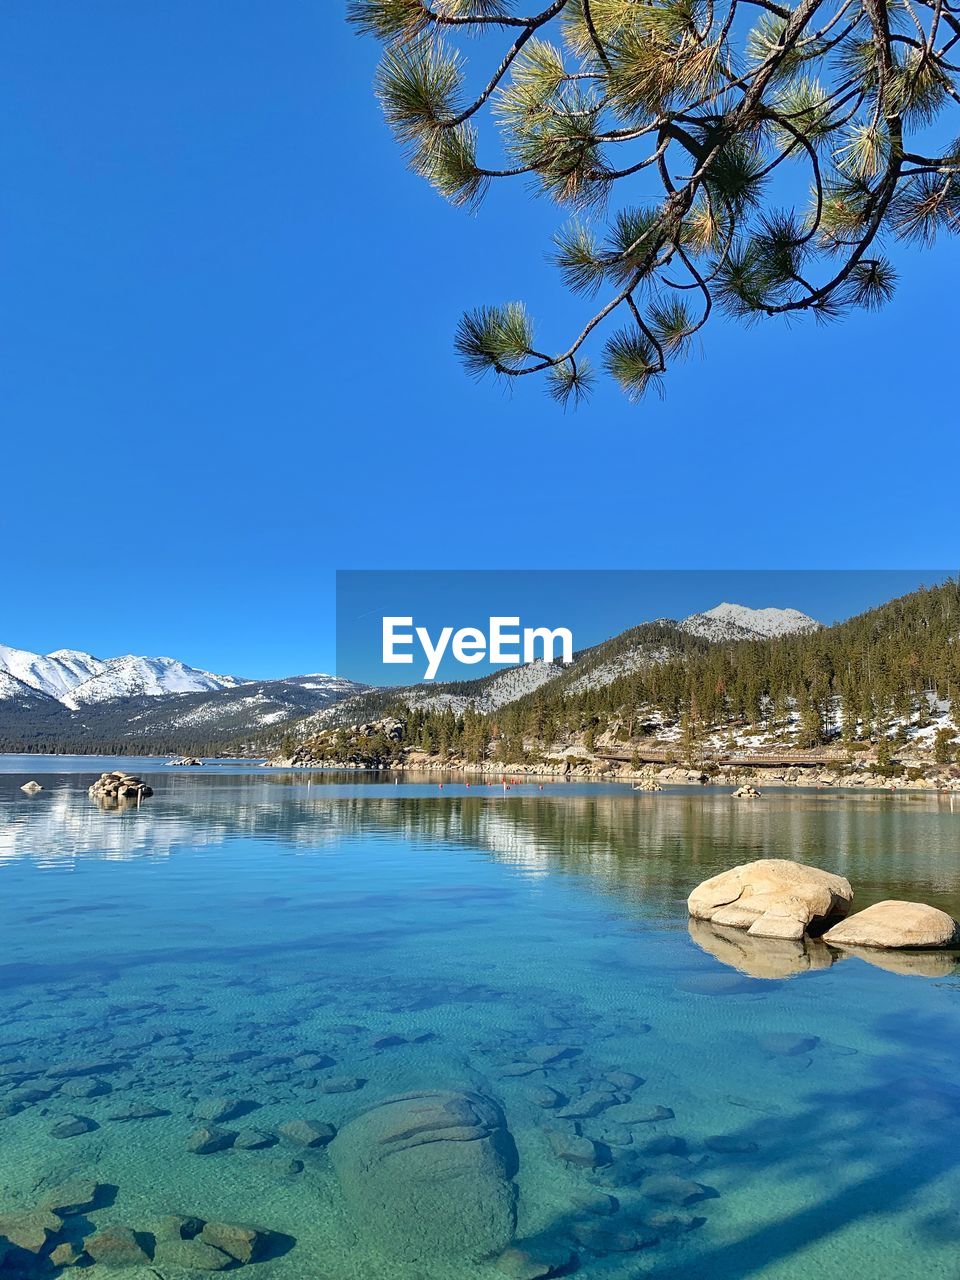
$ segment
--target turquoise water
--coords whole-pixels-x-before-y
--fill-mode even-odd
[[[165,1213],[253,1223],[276,1233],[250,1273],[268,1280],[480,1280],[505,1275],[492,1257],[468,1256],[476,1212],[456,1180],[439,1221],[457,1242],[451,1256],[410,1256],[418,1165],[400,1162],[395,1189],[355,1180],[347,1167],[368,1138],[356,1117],[391,1096],[416,1091],[464,1092],[494,1101],[513,1152],[498,1174],[516,1204],[515,1237],[587,1277],[951,1277],[960,1275],[960,1000],[953,958],[922,958],[893,971],[821,948],[746,950],[741,936],[691,935],[683,902],[692,886],[721,868],[759,856],[792,856],[847,875],[862,906],[886,896],[918,897],[960,915],[960,797],[784,791],[745,805],[712,788],[645,794],[612,785],[438,786],[218,766],[188,772],[137,761],[156,793],[139,809],[103,812],[85,793],[101,762],[5,758],[0,794],[0,1212],[36,1207],[52,1185],[87,1174],[105,1185],[104,1205],[66,1223],[74,1237],[119,1224],[149,1235]],[[229,1133],[260,1130],[269,1146],[194,1154],[186,1146],[209,1099],[236,1099],[241,1114],[218,1125]],[[302,1119],[335,1127],[335,1143],[306,1148],[280,1129]],[[50,1132],[68,1115],[92,1122],[88,1131],[62,1139]],[[185,1274],[157,1262],[124,1271],[130,1277]],[[588,1164],[569,1160],[580,1138],[592,1145]],[[18,787],[32,776],[45,788],[31,800]],[[150,1107],[162,1114],[137,1120],[113,1117]]]

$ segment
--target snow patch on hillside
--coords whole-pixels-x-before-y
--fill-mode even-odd
[[[722,603],[709,610],[690,616],[679,624],[680,631],[714,642],[771,638],[791,634],[803,634],[819,630],[823,624],[795,609],[766,608],[756,609],[729,603]]]
[[[410,705],[436,710],[451,708],[455,714],[461,714],[468,708],[485,713],[492,712],[532,692],[557,678],[565,669],[562,665],[549,663],[537,658],[534,662],[521,666],[508,668],[489,679],[479,686],[476,694],[465,695],[442,692],[421,692],[420,688],[406,695]]]

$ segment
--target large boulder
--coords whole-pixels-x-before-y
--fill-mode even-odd
[[[346,1199],[363,1231],[375,1234],[386,1251],[396,1259],[415,1264],[433,1261],[478,1259],[501,1251],[513,1238],[516,1220],[516,1189],[512,1180],[517,1170],[517,1152],[498,1104],[475,1093],[438,1091],[414,1092],[389,1098],[345,1125],[328,1149]]]
[[[801,940],[807,932],[815,934],[846,915],[853,897],[853,890],[846,878],[785,859],[761,859],[728,870],[703,882],[688,897],[688,910],[695,919],[708,920],[717,926],[742,929],[755,937]]]
[[[836,925],[824,934],[824,940],[832,945],[858,947],[905,949],[936,949],[960,946],[960,924],[945,912],[925,904],[896,900],[885,900],[868,907]]]

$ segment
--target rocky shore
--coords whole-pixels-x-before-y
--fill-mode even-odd
[[[725,765],[722,760],[702,765],[674,764],[646,764],[636,767],[626,762],[614,762],[598,757],[547,756],[535,762],[469,761],[408,749],[388,760],[365,759],[352,753],[342,758],[332,757],[307,743],[290,755],[277,755],[265,761],[266,767],[384,771],[402,774],[441,772],[498,781],[504,778],[559,779],[574,781],[618,781],[634,784],[637,789],[655,791],[665,786],[715,786],[762,791],[762,787],[840,788],[960,792],[960,770],[919,760],[894,777],[867,764],[803,765],[745,768],[743,764]]]

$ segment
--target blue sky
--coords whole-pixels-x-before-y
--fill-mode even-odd
[[[517,186],[495,190],[477,218],[450,208],[406,170],[370,92],[378,50],[347,30],[339,3],[227,0],[131,5],[123,0],[16,0],[0,15],[0,164],[0,400],[5,434],[1,521],[6,570],[0,606],[0,641],[26,648],[171,653],[202,666],[264,676],[333,666],[335,568],[949,566],[957,561],[955,327],[946,281],[957,280],[958,242],[909,258],[895,305],[829,329],[802,322],[744,331],[720,319],[703,333],[702,353],[668,375],[665,398],[631,406],[613,386],[601,386],[587,409],[563,415],[532,380],[511,392],[467,380],[452,354],[451,333],[464,306],[524,296],[542,317],[544,344],[558,347],[582,315],[543,258],[558,213]]]

